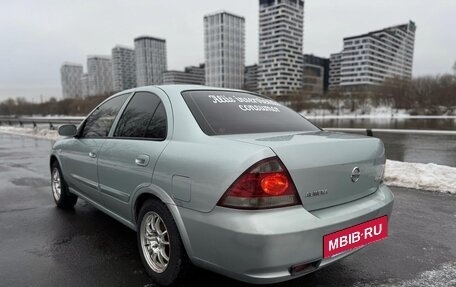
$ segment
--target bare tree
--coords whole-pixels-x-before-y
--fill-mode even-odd
[[[290,105],[288,106],[294,110],[298,112],[300,112],[307,108],[308,108],[308,104],[310,97],[310,96],[309,92],[304,89],[300,89],[298,90],[292,91],[286,98]]]
[[[331,89],[330,89],[326,95],[326,99],[327,97],[332,103],[332,104],[336,106],[334,107],[337,111],[337,115],[340,115],[340,111],[343,106],[344,99],[344,95],[339,87],[335,87]]]

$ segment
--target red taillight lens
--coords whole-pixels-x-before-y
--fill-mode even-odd
[[[282,173],[272,173],[274,174],[269,174],[264,177],[260,182],[260,186],[264,192],[270,195],[274,195],[275,196],[283,194],[287,189],[289,184],[287,176],[286,176]]]
[[[226,207],[245,209],[261,209],[287,206],[300,204],[300,199],[288,172],[278,158],[274,157],[261,161],[250,168],[233,183],[219,202],[218,205]]]

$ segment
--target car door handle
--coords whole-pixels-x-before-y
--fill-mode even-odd
[[[96,153],[92,152],[89,152],[89,157],[94,158],[96,158],[97,154],[96,156]]]
[[[135,164],[139,166],[147,166],[149,162],[149,156],[147,155],[139,155],[135,160]]]

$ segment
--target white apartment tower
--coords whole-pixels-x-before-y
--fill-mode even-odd
[[[244,77],[245,47],[245,18],[223,11],[217,13],[206,15],[204,19],[205,58],[205,81],[208,86],[231,88],[235,88],[239,89],[243,87]]]
[[[87,62],[88,76],[89,96],[100,95],[110,93],[113,91],[112,70],[112,64],[111,57],[107,56],[88,56]]]
[[[83,73],[83,66],[80,64],[66,62],[61,66],[60,71],[61,76],[62,94],[63,98],[71,98],[82,97],[82,90],[81,86],[80,79]]]
[[[155,85],[163,83],[163,74],[167,69],[166,40],[148,36],[141,36],[134,39],[136,66],[136,82],[137,86]]]
[[[135,51],[132,48],[118,45],[112,49],[112,65],[113,81],[113,85],[114,91],[120,91],[136,87]]]
[[[356,36],[344,38],[344,44],[341,58],[340,79],[340,86],[351,86],[374,85],[382,84],[386,78],[393,77],[397,77],[407,79],[411,79],[412,75],[414,48],[414,43],[416,27],[415,23],[411,21],[409,23],[398,25]]]
[[[303,34],[304,4],[304,0],[259,0],[259,53],[258,76],[258,88],[260,92],[271,95],[278,96],[285,95],[292,91],[302,88],[303,68]]]

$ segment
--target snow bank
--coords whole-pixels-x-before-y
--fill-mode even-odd
[[[36,138],[40,138],[44,139],[55,140],[58,138],[58,134],[56,130],[43,129],[37,128],[31,128],[12,126],[0,126],[0,132],[11,134],[19,135],[28,136]]]
[[[387,160],[385,170],[384,182],[388,185],[400,187],[404,187],[432,191],[437,191],[447,193],[456,194],[456,167],[452,167],[434,164],[432,163],[425,164],[421,163],[399,162],[400,161]]]

